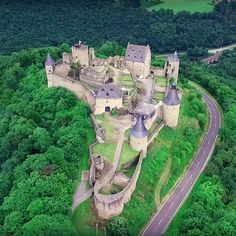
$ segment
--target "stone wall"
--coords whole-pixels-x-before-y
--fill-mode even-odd
[[[62,87],[67,89],[72,92],[80,99],[84,101],[89,105],[92,110],[93,111],[94,111],[95,103],[95,97],[94,95],[85,84],[83,84],[78,81],[74,80],[69,77],[65,76],[55,73],[51,74],[47,74],[48,80],[48,87]]]
[[[153,72],[154,76],[160,76],[164,77],[165,75],[165,68],[151,68],[151,72]]]
[[[94,190],[94,202],[100,218],[103,218],[108,219],[115,216],[119,215],[122,211],[124,207],[124,204],[128,202],[129,201],[132,194],[136,187],[136,185],[140,172],[142,164],[143,159],[142,155],[140,155],[138,163],[134,173],[129,183],[128,184],[122,191],[112,195],[107,195],[99,194],[99,190],[102,186],[98,183],[96,183]]]

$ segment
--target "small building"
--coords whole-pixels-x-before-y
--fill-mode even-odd
[[[101,114],[105,112],[109,112],[114,108],[121,108],[122,106],[122,91],[119,86],[112,84],[106,84],[99,86],[95,92],[95,109],[94,114]]]
[[[145,78],[150,74],[151,58],[151,51],[149,45],[146,46],[136,45],[128,43],[128,44],[125,57],[125,64],[127,68],[131,73],[134,77],[141,77]]]
[[[179,72],[179,64],[180,60],[177,52],[176,50],[173,54],[168,57],[165,65],[165,77],[168,79],[175,78],[176,81],[175,81],[177,84]]]
[[[178,123],[179,113],[180,103],[180,99],[179,99],[175,84],[173,84],[171,88],[168,92],[167,95],[163,101],[163,117],[165,125],[170,127],[172,128],[176,128]]]
[[[140,152],[141,151],[145,152],[144,153],[144,156],[146,156],[148,144],[148,131],[145,126],[144,123],[144,119],[142,115],[139,115],[137,119],[137,121],[134,127],[132,128],[131,133],[130,141],[130,145],[132,149]]]
[[[222,56],[223,52],[216,52],[215,54],[202,60],[204,63],[209,64],[213,64],[218,63],[221,56]]]

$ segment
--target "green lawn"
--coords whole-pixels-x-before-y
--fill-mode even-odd
[[[96,144],[93,149],[93,153],[97,153],[102,155],[103,156],[112,163],[113,163],[115,151],[116,151],[116,143],[105,143],[101,144]],[[122,151],[120,165],[122,165],[132,160],[136,157],[137,157],[138,153],[132,149],[128,143],[124,143],[123,149]]]
[[[93,148],[93,153],[97,153],[101,155],[111,162],[112,164],[113,162],[114,156],[117,144],[115,143],[98,143],[100,144],[96,144]]]
[[[133,160],[134,158],[138,156],[138,152],[133,150],[128,143],[124,143],[122,152],[120,165],[122,165],[128,162]]]
[[[119,85],[122,87],[124,87],[129,91],[129,95],[131,95],[134,90],[135,86],[135,84],[131,76],[132,75],[128,75],[124,74],[120,77],[119,81]]]
[[[212,4],[212,0],[162,0],[162,3],[158,4],[148,7],[147,8],[149,11],[154,10],[167,9],[171,9],[176,13],[177,13],[184,10],[190,12],[190,13],[201,12],[211,12],[213,9],[214,5]]]
[[[157,103],[165,98],[165,93],[159,92],[154,92],[153,98],[155,102],[156,100],[156,104]]]
[[[112,143],[116,141],[117,139],[118,133],[118,129],[114,126],[114,122],[110,120],[108,114],[104,114],[106,113],[99,115],[95,115],[97,122],[101,127],[105,129],[105,142],[108,143]]]
[[[78,232],[78,235],[89,236],[93,235],[95,234],[95,230],[94,230],[96,223],[99,223],[99,221],[94,213],[91,208],[92,204],[92,198],[90,198],[84,202],[77,207],[74,212],[72,217],[72,221],[76,228]],[[98,236],[104,235],[104,233],[102,232],[98,232]]]
[[[167,81],[165,78],[166,77],[157,77],[155,81],[155,84],[158,86],[162,87],[166,87]]]

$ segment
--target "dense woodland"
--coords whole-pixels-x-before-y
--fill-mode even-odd
[[[216,65],[207,66],[205,65],[187,63],[182,65],[182,82],[187,82],[188,78],[199,83],[211,93],[222,107],[224,116],[223,126],[220,131],[220,140],[216,147],[216,149],[212,159],[205,169],[204,174],[200,182],[193,192],[188,208],[184,210],[177,223],[173,224],[167,234],[168,235],[236,235],[236,95],[235,88],[236,84],[235,75],[236,50],[226,52],[221,59],[221,62]]]
[[[107,40],[116,42],[125,47],[128,41],[133,43],[142,44],[150,44],[151,48],[154,52],[171,52],[175,50],[185,50],[196,47],[218,47],[236,42],[236,2],[228,3],[226,1],[216,6],[214,11],[210,13],[199,13],[191,14],[187,12],[181,12],[175,15],[172,10],[162,10],[149,12],[140,6],[140,1],[120,0],[121,1],[105,0],[75,0],[59,1],[45,0],[40,1],[32,0],[1,0],[0,15],[0,54],[7,54],[27,48],[49,46],[55,46],[65,42],[72,44],[81,40],[92,46],[99,46]]]
[[[71,209],[73,194],[75,190],[75,181],[78,177],[81,160],[88,151],[88,142],[93,141],[93,133],[92,124],[88,118],[89,110],[87,106],[76,98],[73,94],[62,88],[47,88],[46,76],[43,65],[48,50],[57,59],[61,52],[65,50],[62,44],[61,48],[34,49],[30,51],[25,51],[6,57],[0,57],[0,163],[1,167],[0,172],[0,235],[75,235],[76,231],[71,221]]]

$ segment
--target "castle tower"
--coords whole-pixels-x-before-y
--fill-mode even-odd
[[[179,70],[179,61],[180,63],[179,57],[177,51],[176,51],[171,55],[169,56],[166,62],[165,69],[166,72],[165,75],[168,79],[175,78],[177,84],[178,80]]]
[[[48,86],[48,87],[52,87],[53,85],[52,78],[55,68],[55,63],[53,59],[52,58],[49,53],[48,53],[45,63],[45,68],[47,76]]]
[[[180,104],[180,100],[177,93],[175,84],[173,84],[171,88],[168,92],[168,93],[163,102],[163,118],[166,126],[168,126],[172,128],[176,128],[178,123],[179,113]]]
[[[89,49],[87,45],[82,44],[81,40],[79,43],[72,46],[72,58],[73,62],[79,62],[81,66],[83,66],[88,67],[89,65]]]
[[[135,125],[132,129],[131,133],[130,144],[131,148],[137,151],[142,151],[144,152],[144,156],[146,156],[148,143],[148,131],[145,126],[144,124],[142,115],[139,115],[137,121]]]

